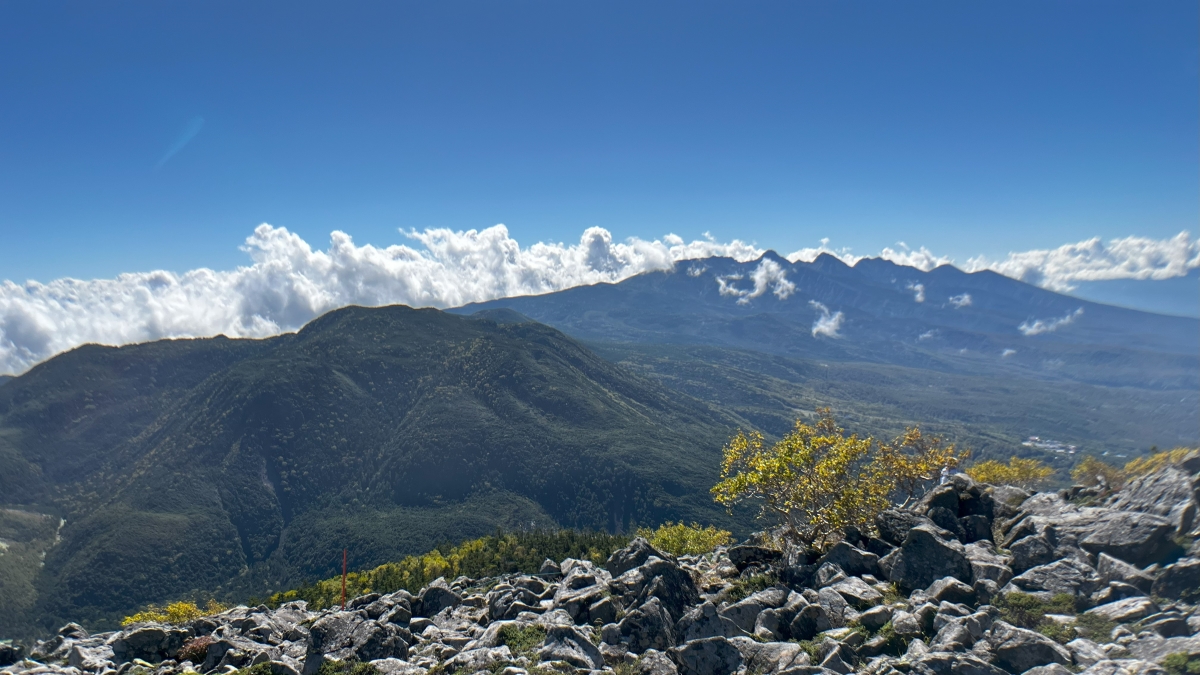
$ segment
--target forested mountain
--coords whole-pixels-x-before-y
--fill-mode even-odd
[[[1020,444],[1033,434],[1088,451],[1122,454],[1197,442],[1200,401],[1200,321],[1090,303],[989,272],[967,273],[947,265],[927,272],[877,259],[863,259],[852,267],[827,254],[810,263],[792,263],[769,252],[757,261],[742,263],[720,257],[679,263],[670,271],[645,274],[617,283],[580,287],[544,295],[502,299],[453,310],[468,313],[505,307],[584,340],[602,355],[676,389],[731,410],[771,433],[783,433],[797,411],[830,404],[855,428],[878,433],[896,433],[906,424],[919,422],[989,455],[1027,452]]]
[[[533,323],[502,322],[397,306],[375,309],[349,308],[326,314],[297,333],[264,340],[202,339],[167,341],[117,348],[89,345],[52,359],[0,388],[0,536],[11,544],[0,560],[0,634],[12,636],[33,623],[49,627],[62,617],[102,624],[147,602],[162,602],[196,589],[260,595],[309,578],[328,576],[348,546],[352,567],[373,565],[447,541],[507,528],[562,526],[619,530],[672,518],[732,524],[706,493],[716,477],[719,449],[738,420],[610,364],[552,328]]]

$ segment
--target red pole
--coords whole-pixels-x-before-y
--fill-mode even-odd
[[[346,597],[346,587],[347,565],[347,549],[343,549],[343,564],[342,587],[342,610],[345,611]]]

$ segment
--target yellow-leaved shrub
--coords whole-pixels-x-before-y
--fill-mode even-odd
[[[683,555],[697,555],[707,553],[720,546],[729,544],[732,540],[731,532],[719,529],[711,525],[704,527],[695,522],[688,526],[682,522],[676,523],[668,522],[653,530],[648,528],[638,528],[637,533],[657,549],[676,556]]]
[[[164,607],[153,605],[148,606],[145,610],[124,618],[121,623],[122,626],[128,626],[132,624],[149,622],[166,623],[178,625],[202,617],[218,614],[228,609],[228,607],[210,599],[204,608],[191,601],[181,601],[170,603]]]
[[[1124,483],[1126,479],[1126,473],[1120,468],[1107,463],[1093,456],[1089,455],[1082,458],[1071,471],[1071,477],[1075,484],[1087,486],[1102,486],[1112,489],[1119,489]]]
[[[761,432],[738,432],[724,448],[720,482],[711,489],[716,501],[728,507],[750,499],[760,500],[763,513],[773,515],[784,527],[784,535],[823,548],[837,541],[846,527],[873,530],[875,515],[888,508],[895,497],[913,498],[939,475],[943,468],[955,467],[966,455],[938,439],[924,436],[916,427],[889,443],[847,434],[836,422],[828,408],[823,408],[815,425],[797,419],[793,429],[779,441],[768,447]]]
[[[977,463],[964,470],[975,481],[997,485],[1008,485],[1031,489],[1046,483],[1055,472],[1053,468],[1036,459],[1025,459],[1013,456],[1007,465],[995,460],[989,460]]]
[[[1200,451],[1195,448],[1180,447],[1170,450],[1156,453],[1143,457],[1133,459],[1125,465],[1124,472],[1128,478],[1149,474],[1159,470],[1171,464],[1178,464],[1191,454]]]

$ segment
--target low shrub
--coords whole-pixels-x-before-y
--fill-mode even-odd
[[[499,644],[508,646],[511,652],[515,655],[529,654],[542,645],[546,636],[546,629],[539,625],[531,625],[520,627],[514,624],[509,624],[502,627],[499,632]]]
[[[1178,652],[1167,655],[1162,661],[1162,665],[1169,675],[1200,675],[1200,657],[1190,657],[1187,652]]]
[[[202,608],[190,601],[182,601],[171,603],[163,607],[151,605],[144,610],[133,615],[125,617],[121,622],[122,627],[137,623],[143,623],[152,622],[179,625],[198,618],[219,614],[229,608],[213,600],[209,600],[206,606]]]
[[[996,485],[1010,485],[1025,488],[1035,488],[1044,484],[1053,476],[1056,470],[1035,459],[1024,459],[1013,456],[1007,465],[995,460],[989,460],[977,463],[965,469],[965,473],[976,481]]]
[[[1072,595],[1063,593],[1052,596],[1049,601],[1043,601],[1032,595],[1013,591],[1001,597],[992,603],[1001,610],[1001,617],[1004,621],[1019,627],[1036,630],[1046,623],[1056,623],[1045,618],[1045,614],[1065,614],[1074,615],[1076,611],[1075,600]]]
[[[639,528],[636,534],[646,539],[657,549],[676,556],[685,555],[698,555],[710,552],[719,546],[726,545],[732,541],[732,533],[712,526],[702,527],[697,523],[687,525],[682,522],[676,523],[668,522],[653,530],[646,528]]]
[[[320,667],[318,671],[318,675],[380,675],[380,671],[374,666],[369,663],[354,661],[334,661],[326,660]],[[269,663],[263,663],[258,666],[267,666],[265,673],[248,673],[248,675],[270,675],[271,672]]]
[[[191,639],[186,642],[180,650],[176,658],[178,662],[189,661],[196,665],[203,663],[207,656],[207,652],[208,648],[214,641],[211,636],[200,636]]]
[[[726,598],[732,603],[737,602],[758,592],[774,586],[777,582],[777,578],[772,574],[759,574],[736,580],[725,593]]]
[[[1082,614],[1075,618],[1074,626],[1082,636],[1095,642],[1102,643],[1111,642],[1111,633],[1117,624],[1100,616],[1093,614]]]

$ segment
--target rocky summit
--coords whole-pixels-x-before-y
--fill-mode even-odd
[[[24,653],[20,646],[0,647],[0,674],[114,675],[254,672],[263,675],[303,675],[370,670],[385,675],[572,673],[584,671],[641,675],[792,675],[847,673],[1102,675],[1191,672],[1200,667],[1200,456],[1194,455],[1109,495],[1082,486],[1045,494],[975,483],[959,473],[912,505],[881,513],[873,535],[849,530],[842,541],[822,553],[775,543],[769,532],[702,556],[671,557],[640,538],[613,554],[604,566],[573,559],[545,562],[539,574],[435,581],[414,595],[404,591],[355,597],[342,607],[313,612],[302,602],[233,609],[182,625],[134,624],[118,632],[91,635],[76,623]]]

